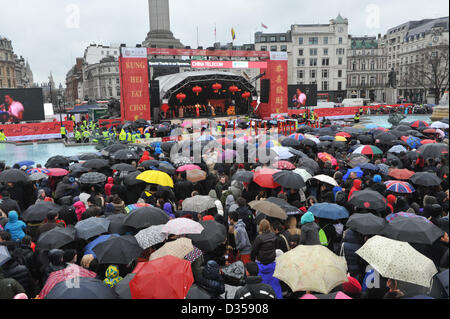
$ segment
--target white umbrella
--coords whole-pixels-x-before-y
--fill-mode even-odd
[[[303,178],[304,182],[306,182],[313,177],[312,176],[307,170],[298,168],[293,171],[293,172],[299,175]]]
[[[313,178],[325,183],[329,184],[333,186],[338,186],[338,184],[335,179],[329,176],[325,175],[317,175],[313,177]]]
[[[405,152],[406,154],[407,150],[404,146],[400,145],[396,145],[394,146],[388,150],[388,152],[393,153],[400,153]]]
[[[313,141],[317,144],[321,143],[320,142],[320,141],[316,136],[308,134],[306,134],[304,135],[305,139],[308,139]]]
[[[201,224],[197,222],[187,218],[177,218],[171,220],[162,228],[161,232],[167,234],[181,235],[190,234],[201,234],[204,228]]]
[[[430,127],[432,128],[439,129],[448,129],[449,127],[449,125],[445,123],[439,121],[437,122],[432,123]]]
[[[165,225],[158,225],[156,226],[152,226],[143,230],[139,231],[135,236],[137,242],[142,249],[146,249],[159,243],[163,242],[167,239],[167,235],[161,232],[161,231],[164,226]]]
[[[294,156],[295,155],[289,152],[289,148],[285,147],[273,147],[272,150],[277,154],[279,159],[288,159]]]
[[[367,262],[384,277],[415,284],[429,288],[432,286],[432,279],[438,271],[435,266],[432,260],[417,251],[409,243],[394,240],[379,236],[374,236],[365,243],[356,253]]]

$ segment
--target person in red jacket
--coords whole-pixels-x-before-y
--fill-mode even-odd
[[[148,151],[144,151],[144,152],[141,158],[138,163],[139,164],[143,163],[144,162],[153,159],[150,156],[149,152]]]
[[[114,185],[114,179],[112,177],[108,177],[107,183],[104,188],[105,190],[105,195],[107,196],[111,196],[111,190]]]
[[[362,181],[358,179],[355,179],[353,182],[353,186],[350,191],[348,199],[349,201],[355,191],[361,191],[361,189]]]
[[[394,208],[397,200],[396,196],[392,195],[388,195],[387,197],[388,205],[387,205],[391,211],[391,213],[394,213]]]

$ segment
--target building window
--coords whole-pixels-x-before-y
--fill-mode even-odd
[[[280,42],[285,42],[286,40],[286,36],[280,36]]]
[[[324,48],[323,51],[323,55],[327,56],[328,54],[328,48]]]
[[[114,55],[117,55],[118,54],[117,51],[114,51]]]
[[[316,79],[316,70],[310,70],[310,78],[314,79],[315,77]]]
[[[299,56],[303,56],[304,52],[304,50],[303,49],[299,49]]]
[[[328,78],[329,72],[329,70],[325,69],[323,70],[322,71],[322,78]]]
[[[267,51],[267,46],[261,46],[261,51]]]
[[[328,89],[328,81],[323,81],[322,84],[322,91],[328,91],[329,87]]]
[[[310,37],[309,40],[309,44],[312,45],[317,45],[318,43],[318,37]]]
[[[342,90],[342,82],[338,82],[338,89],[339,91]]]
[[[322,61],[322,66],[328,66],[329,64],[329,58],[323,58]]]
[[[276,41],[276,36],[271,36],[270,38],[270,42],[276,42],[277,40]]]
[[[116,78],[116,84],[120,84],[120,79],[118,78]]]
[[[281,45],[280,48],[281,51],[283,52],[287,52],[287,46],[285,45]]]
[[[297,73],[297,77],[301,79],[305,78],[304,77],[304,70],[298,70]]]
[[[303,37],[300,37],[299,40],[298,44],[299,43],[301,45],[303,45]]]
[[[101,55],[104,55],[104,51],[101,51]]]
[[[310,49],[310,56],[317,56],[317,48],[313,48],[315,49]]]
[[[357,64],[356,61],[353,61],[352,66],[352,70],[355,71],[356,71]]]
[[[339,37],[339,44],[342,44],[343,42],[343,38],[341,37]]]
[[[260,40],[260,42],[266,42],[266,40],[267,42],[266,37],[261,37]]]
[[[343,63],[343,59],[344,58],[340,57],[338,59],[338,65],[342,65]]]
[[[371,76],[370,79],[370,86],[375,86],[375,82],[376,80],[375,76]]]
[[[342,70],[338,70],[338,77],[341,78],[342,76]]]
[[[310,61],[310,66],[317,66],[317,58],[311,58]]]
[[[324,37],[323,39],[323,43],[324,45],[328,45],[328,37]]]
[[[365,70],[366,68],[366,66],[365,61],[363,61],[361,66],[361,70]]]
[[[370,68],[370,70],[375,70],[375,62],[373,61],[371,61]]]
[[[271,49],[269,50],[273,51],[277,51],[277,46],[271,46]]]
[[[113,96],[113,92],[112,87],[109,87],[109,96],[112,97]]]
[[[357,77],[355,76],[353,76],[351,80],[352,86],[352,87],[356,87],[357,85]]]
[[[367,77],[363,76],[361,78],[361,86],[365,86],[366,84],[366,78]]]
[[[297,59],[297,66],[305,66],[305,59]]]

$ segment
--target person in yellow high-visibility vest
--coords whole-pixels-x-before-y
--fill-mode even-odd
[[[119,135],[119,141],[123,142],[126,141],[127,137],[127,135],[124,129],[122,129]]]
[[[360,121],[360,117],[359,113],[356,113],[354,118],[354,122],[357,123],[361,122]]]
[[[0,129],[0,142],[5,142],[7,139],[5,134],[3,130],[4,129]]]
[[[75,130],[75,139],[76,143],[81,143],[82,141],[82,136],[81,132],[76,129]]]
[[[91,134],[88,130],[84,130],[82,133],[83,141],[83,143],[89,143],[89,140],[91,136]]]
[[[64,125],[61,125],[60,131],[61,137],[61,139],[64,139],[67,143],[67,133],[66,129]]]
[[[130,132],[126,131],[126,139],[128,142],[132,142],[132,134]]]

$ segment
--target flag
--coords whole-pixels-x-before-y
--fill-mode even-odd
[[[236,38],[236,34],[234,28],[231,29],[232,39],[235,40]]]
[[[261,23],[261,26],[266,29],[268,29],[268,26],[264,25],[266,24]]]

